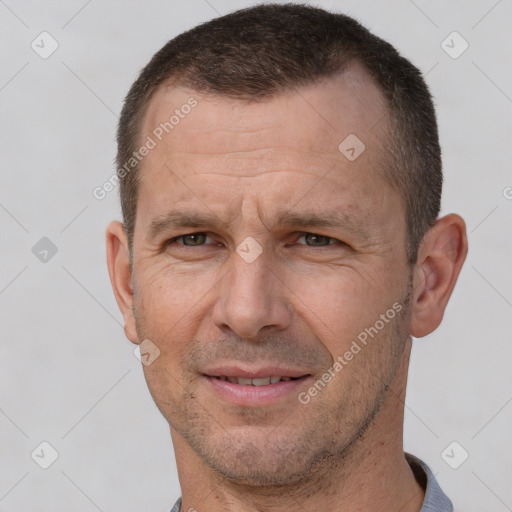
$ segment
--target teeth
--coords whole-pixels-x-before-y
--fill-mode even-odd
[[[251,379],[254,386],[260,386],[269,385],[270,383],[270,377],[266,377],[268,378],[259,378]]]
[[[286,377],[274,376],[262,378],[256,378],[252,379],[239,377],[233,377],[219,376],[218,379],[232,383],[242,385],[264,386],[277,383],[281,381],[290,381],[293,379],[290,377]]]

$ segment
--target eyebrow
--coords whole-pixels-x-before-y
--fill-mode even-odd
[[[367,238],[372,232],[360,217],[335,210],[330,210],[323,212],[312,211],[290,212],[282,212],[277,215],[278,221],[274,223],[271,229],[277,226],[304,228],[323,228],[342,229],[351,233],[356,236]],[[193,212],[171,211],[165,215],[152,220],[148,230],[148,236],[155,239],[160,233],[185,228],[226,228],[227,224],[213,214],[207,215]]]
[[[280,219],[277,224],[284,226],[290,226],[306,228],[323,228],[342,229],[351,233],[356,236],[365,238],[369,236],[371,232],[370,228],[360,216],[347,214],[347,213],[335,210],[330,210],[325,212],[307,211],[303,211],[298,213],[292,212],[285,213]]]
[[[150,238],[154,238],[162,232],[181,229],[185,227],[190,228],[215,227],[218,228],[223,226],[224,224],[219,218],[212,215],[206,215],[192,212],[170,211],[165,215],[152,220],[149,227],[148,232]]]

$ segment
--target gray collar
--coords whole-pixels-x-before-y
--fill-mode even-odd
[[[453,504],[441,489],[429,467],[422,461],[413,455],[406,453],[405,456],[418,482],[425,490],[425,495],[423,504],[420,512],[453,512]]]

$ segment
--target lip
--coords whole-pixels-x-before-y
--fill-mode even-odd
[[[272,376],[289,377],[296,379],[310,374],[307,370],[286,368],[286,367],[278,365],[266,366],[252,369],[237,365],[226,365],[222,366],[216,366],[215,368],[207,369],[202,373],[208,377],[219,377],[223,376],[230,377],[238,377],[251,379],[268,377]]]
[[[302,374],[302,376],[296,377],[292,380],[279,382],[262,386],[242,385],[219,379],[211,375],[202,375],[207,384],[214,393],[223,400],[235,405],[247,407],[260,407],[269,406],[285,399],[292,397],[296,398],[305,381],[312,377],[308,374]],[[269,373],[263,373],[259,372],[244,372],[230,375],[223,372],[218,376],[236,376],[246,378],[259,378],[263,376],[269,376]],[[287,376],[294,376],[281,374],[278,372],[271,372],[272,375]]]

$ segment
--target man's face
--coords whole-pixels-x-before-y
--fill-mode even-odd
[[[381,177],[385,154],[386,119],[381,95],[362,72],[354,68],[340,77],[255,103],[202,94],[182,88],[162,88],[151,101],[143,126],[142,141],[192,97],[198,102],[143,160],[133,247],[134,308],[138,341],[149,339],[160,349],[160,356],[143,370],[154,400],[169,423],[177,450],[191,450],[223,476],[256,484],[292,483],[333,455],[341,455],[368,426],[386,398],[386,391],[403,361],[409,318],[408,299],[410,271],[406,263],[404,209],[398,194]],[[367,146],[354,161],[361,146],[337,148],[352,133]],[[310,388],[323,377],[331,382],[310,392]],[[325,376],[340,356],[342,363]],[[366,346],[357,338],[366,331]],[[385,313],[394,305],[400,314]]]

